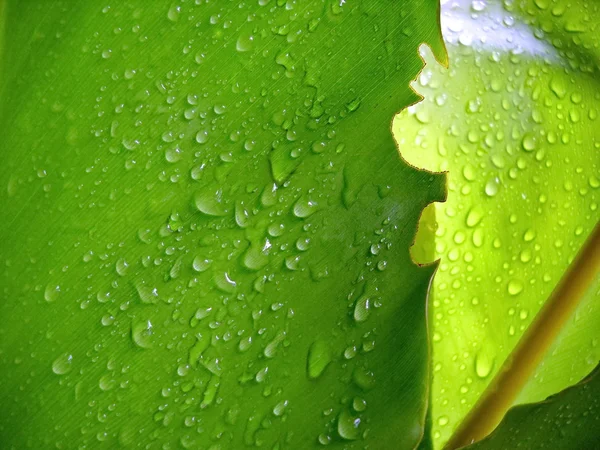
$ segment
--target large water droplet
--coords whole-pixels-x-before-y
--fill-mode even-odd
[[[153,340],[152,340],[154,332],[153,329],[153,325],[149,319],[144,321],[137,321],[132,324],[131,331],[131,336],[133,341],[138,347],[146,349],[151,348],[153,344]]]
[[[275,416],[279,417],[283,415],[284,414],[289,402],[287,401],[289,400],[284,400],[275,405],[275,406],[272,411]]]
[[[117,274],[121,276],[125,276],[126,275],[129,268],[129,264],[128,263],[124,258],[121,258],[116,262],[115,267]]]
[[[52,302],[56,300],[60,294],[61,289],[59,285],[52,284],[48,284],[45,289],[44,294],[44,299],[48,302]]]
[[[322,340],[318,340],[313,342],[308,351],[307,368],[307,373],[309,378],[314,379],[318,378],[325,370],[328,365],[331,361],[331,352],[327,343]]]
[[[148,285],[144,281],[140,281],[136,283],[136,289],[138,293],[140,299],[142,303],[149,304],[156,304],[159,300],[158,292],[156,288]]]
[[[361,418],[353,416],[350,412],[345,409],[338,415],[337,424],[337,431],[339,435],[342,439],[349,440],[357,440],[360,436],[360,430]]]
[[[59,375],[63,375],[71,371],[72,367],[72,358],[73,360],[72,354],[64,353],[55,359],[52,365],[52,370],[55,374]]]
[[[522,282],[518,280],[510,280],[507,287],[508,292],[510,295],[515,296],[522,292],[522,291],[524,287]]]
[[[234,293],[236,289],[237,283],[233,280],[228,272],[221,272],[223,273],[216,274],[214,279],[216,284],[217,288],[226,293]]]
[[[488,377],[492,370],[494,365],[495,359],[494,357],[485,352],[482,351],[477,353],[474,363],[475,365],[475,371],[476,375],[480,378],[484,378]]]
[[[474,227],[479,224],[483,217],[483,213],[479,207],[475,206],[468,213],[466,219],[466,225],[471,228]]]
[[[195,205],[198,211],[210,216],[223,216],[227,214],[227,209],[223,199],[223,194],[221,189],[212,190],[210,189],[206,189],[196,194],[195,199]]]
[[[253,35],[249,35],[245,34],[246,35],[240,35],[236,43],[236,50],[240,52],[245,52],[249,51],[253,48],[254,42],[255,39]]]
[[[363,322],[367,320],[369,316],[370,312],[371,300],[367,295],[363,295],[356,301],[353,314],[354,320],[357,322]]]
[[[300,218],[304,218],[308,217],[316,212],[318,207],[317,203],[305,197],[301,197],[294,205],[293,210],[294,215]]]
[[[197,272],[203,272],[207,270],[211,265],[212,264],[212,260],[205,258],[201,256],[196,256],[193,261],[192,265],[193,269]]]

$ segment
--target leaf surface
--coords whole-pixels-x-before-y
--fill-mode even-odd
[[[416,87],[426,100],[400,115],[394,127],[402,152],[412,164],[437,171],[449,170],[449,202],[433,205],[435,221],[435,257],[442,261],[433,285],[433,436],[438,447],[444,444],[492,380],[559,281],[599,219],[600,138],[598,113],[600,109],[598,20],[600,16],[597,2],[515,2],[447,2],[442,5],[442,24],[451,62],[449,71],[428,63]],[[536,402],[576,382],[595,366],[600,358],[595,330],[599,328],[598,288],[593,286],[518,401]]]
[[[419,99],[407,86],[423,66],[416,49],[425,41],[443,61],[435,1],[221,1],[149,2],[141,0],[115,3],[42,1],[5,2],[5,40],[0,92],[0,183],[3,187],[1,215],[0,388],[0,441],[5,448],[137,447],[166,448],[308,448],[330,443],[345,448],[415,447],[422,437],[428,396],[428,350],[424,301],[434,267],[416,268],[408,252],[423,206],[445,197],[444,177],[413,169],[400,160],[389,126],[395,112]]]

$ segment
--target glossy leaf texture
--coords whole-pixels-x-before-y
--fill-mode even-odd
[[[434,268],[417,268],[408,252],[424,205],[445,198],[444,176],[413,169],[400,160],[390,129],[393,114],[419,98],[408,86],[423,65],[416,49],[425,42],[444,60],[436,1],[211,1],[151,2],[134,0],[125,2],[5,1],[5,36],[0,101],[1,269],[0,334],[0,440],[3,448],[240,448],[385,447],[413,448],[422,437],[427,404],[429,360],[425,313],[426,293]]]
[[[448,203],[435,205],[423,227],[435,233],[435,257],[442,260],[433,285],[433,356],[432,425],[435,444],[440,447],[475,404],[554,288],[599,219],[600,125],[599,53],[600,5],[593,1],[556,1],[473,2],[451,1],[442,3],[442,25],[450,60],[449,71],[437,65],[430,59],[415,88],[426,100],[401,114],[393,126],[403,154],[414,165],[434,170],[448,170],[449,188]],[[594,287],[522,395],[521,401],[538,401],[578,381],[598,363],[598,287]],[[431,244],[422,240],[416,247]]]
[[[514,448],[567,450],[572,449],[589,449],[596,448],[600,442],[600,366],[597,366],[588,376],[577,384],[541,402],[516,406],[510,410],[496,430],[484,440],[464,448],[471,450],[485,450]]]

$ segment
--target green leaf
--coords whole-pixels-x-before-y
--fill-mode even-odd
[[[442,260],[433,285],[433,355],[434,377],[432,393],[433,436],[437,446],[443,445],[488,386],[559,281],[599,219],[599,122],[599,6],[592,2],[538,2],[520,1],[502,4],[498,2],[448,2],[442,6],[442,23],[449,52],[450,70],[437,67],[430,57],[416,87],[426,100],[400,115],[393,126],[403,154],[415,166],[449,171],[448,203],[435,205],[435,257]],[[591,370],[600,360],[596,331],[599,326],[598,289],[593,287],[518,401],[537,401],[575,382]]]
[[[0,185],[4,186],[1,211],[0,394],[0,441],[5,448],[110,448],[134,446],[169,448],[307,448],[329,443],[345,448],[415,447],[422,437],[428,398],[428,346],[424,301],[434,267],[416,268],[408,252],[422,208],[445,197],[444,177],[413,169],[400,160],[389,126],[395,112],[419,99],[407,86],[423,66],[416,49],[425,41],[443,61],[435,1],[205,1],[172,3],[139,1],[109,3],[52,1],[4,2],[5,39],[0,92]]]
[[[479,449],[484,450],[515,448],[521,447],[533,450],[540,449],[580,449],[595,448],[600,440],[600,364],[588,376],[577,384],[539,403],[521,405],[511,409],[496,430],[487,438],[475,444],[465,447],[471,450]]]

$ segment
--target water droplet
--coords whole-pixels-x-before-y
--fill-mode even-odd
[[[250,220],[250,214],[246,208],[238,201],[235,206],[235,216],[236,224],[242,228],[246,228],[249,224]]]
[[[510,280],[507,287],[508,292],[510,295],[515,296],[522,292],[522,291],[524,287],[522,282],[518,280]]]
[[[314,379],[318,378],[323,373],[325,369],[331,361],[331,352],[327,343],[321,340],[314,341],[308,350],[307,369],[308,378]]]
[[[116,379],[112,378],[111,374],[104,374],[100,379],[98,383],[99,387],[102,391],[108,391],[114,388],[116,384]]]
[[[551,79],[549,86],[551,90],[559,99],[563,99],[566,96],[567,92],[567,88],[564,82],[563,77],[557,76]]]
[[[200,256],[196,256],[193,261],[192,265],[193,269],[197,272],[203,272],[207,270],[211,265],[212,264],[212,260]]]
[[[195,138],[196,142],[200,144],[205,144],[208,140],[208,131],[206,130],[200,130],[202,131],[198,131]]]
[[[370,312],[371,301],[369,297],[365,295],[363,295],[356,301],[354,309],[353,317],[356,322],[363,322],[367,320],[369,316]]]
[[[528,263],[532,258],[532,254],[531,250],[527,249],[525,249],[520,252],[520,260],[524,263]]]
[[[466,225],[471,228],[475,227],[479,224],[483,217],[483,215],[482,211],[479,207],[475,206],[468,212],[466,219]]]
[[[135,286],[141,301],[146,304],[156,304],[159,300],[157,288],[150,286],[146,285],[146,283],[142,281],[138,281]]]
[[[267,345],[264,350],[263,353],[266,358],[272,358],[276,356],[276,353],[280,343],[285,339],[286,333],[282,331],[282,332],[278,333],[276,337],[270,342]]]
[[[168,20],[172,22],[177,22],[179,18],[181,10],[181,6],[177,5],[172,5],[169,9],[167,15]]]
[[[279,417],[283,415],[288,405],[288,400],[285,400],[280,402],[276,405],[275,406],[272,411],[275,416]]]
[[[121,258],[116,262],[115,267],[117,274],[121,276],[125,276],[126,275],[129,268],[129,265],[125,259]]]
[[[360,436],[360,429],[361,419],[352,415],[350,412],[344,409],[338,416],[337,421],[337,431],[339,435],[342,439],[349,440],[357,440]]]
[[[252,339],[251,335],[241,339],[238,345],[238,348],[240,352],[244,352],[248,350],[250,347],[252,343]]]
[[[522,147],[525,151],[530,152],[536,149],[537,148],[537,144],[535,136],[531,133],[527,133],[523,136],[522,143]]]
[[[323,433],[318,436],[318,441],[321,445],[325,446],[330,444],[332,440],[331,436]]]
[[[241,35],[238,39],[236,43],[236,50],[239,52],[245,52],[249,51],[253,48],[254,42],[254,36],[252,35]]]
[[[218,289],[226,293],[234,293],[236,289],[237,284],[230,276],[229,272],[221,272],[215,276],[215,283]]]
[[[495,358],[490,356],[487,352],[478,352],[475,358],[475,372],[478,377],[483,379],[489,376],[494,366]]]
[[[188,363],[190,367],[195,367],[198,361],[203,353],[210,345],[210,339],[207,335],[203,335],[198,333],[196,337],[197,338],[196,343],[192,346],[188,352]]]
[[[72,363],[73,355],[66,353],[64,353],[54,360],[52,367],[53,372],[58,375],[62,375],[66,374],[71,371],[72,367]]]
[[[492,197],[494,197],[498,192],[499,188],[498,183],[496,179],[490,179],[486,184],[484,189],[487,196]]]
[[[353,382],[360,388],[365,391],[367,391],[373,388],[375,384],[374,374],[366,369],[360,367],[356,367],[353,372],[352,377]]]
[[[347,107],[348,112],[353,112],[357,110],[360,106],[361,102],[360,98],[356,98],[350,102],[346,104],[346,109]]]
[[[444,415],[443,415],[438,418],[438,425],[441,426],[445,426],[449,423],[449,419],[448,416]]]
[[[139,321],[132,323],[131,330],[131,337],[136,346],[146,349],[151,348],[153,344],[152,338],[154,333],[153,329],[153,325],[149,319],[144,321]]]
[[[463,174],[464,178],[468,181],[474,181],[476,177],[476,171],[474,167],[471,164],[467,163],[463,168]]]
[[[305,197],[300,197],[294,205],[293,212],[296,217],[302,218],[306,218],[315,213],[318,207],[317,203]]]
[[[165,150],[165,157],[166,161],[170,163],[174,163],[180,161],[182,157],[182,152],[178,145]]]
[[[269,258],[267,252],[270,247],[270,243],[263,246],[255,244],[251,244],[250,246],[244,254],[242,260],[242,265],[249,270],[256,271],[262,268],[268,264]]]
[[[195,205],[198,211],[210,216],[223,216],[227,215],[228,211],[223,201],[222,190],[218,189],[214,190],[210,189],[206,189],[196,194],[195,199]]]
[[[61,289],[59,285],[52,284],[48,284],[45,289],[44,294],[44,299],[48,302],[52,302],[56,300],[60,294]]]
[[[527,229],[529,230],[526,230],[523,236],[523,238],[525,242],[529,242],[533,240],[535,237],[535,232],[531,229]]]
[[[353,409],[358,412],[362,412],[366,410],[367,406],[367,403],[365,399],[358,397],[354,397],[352,404]]]

